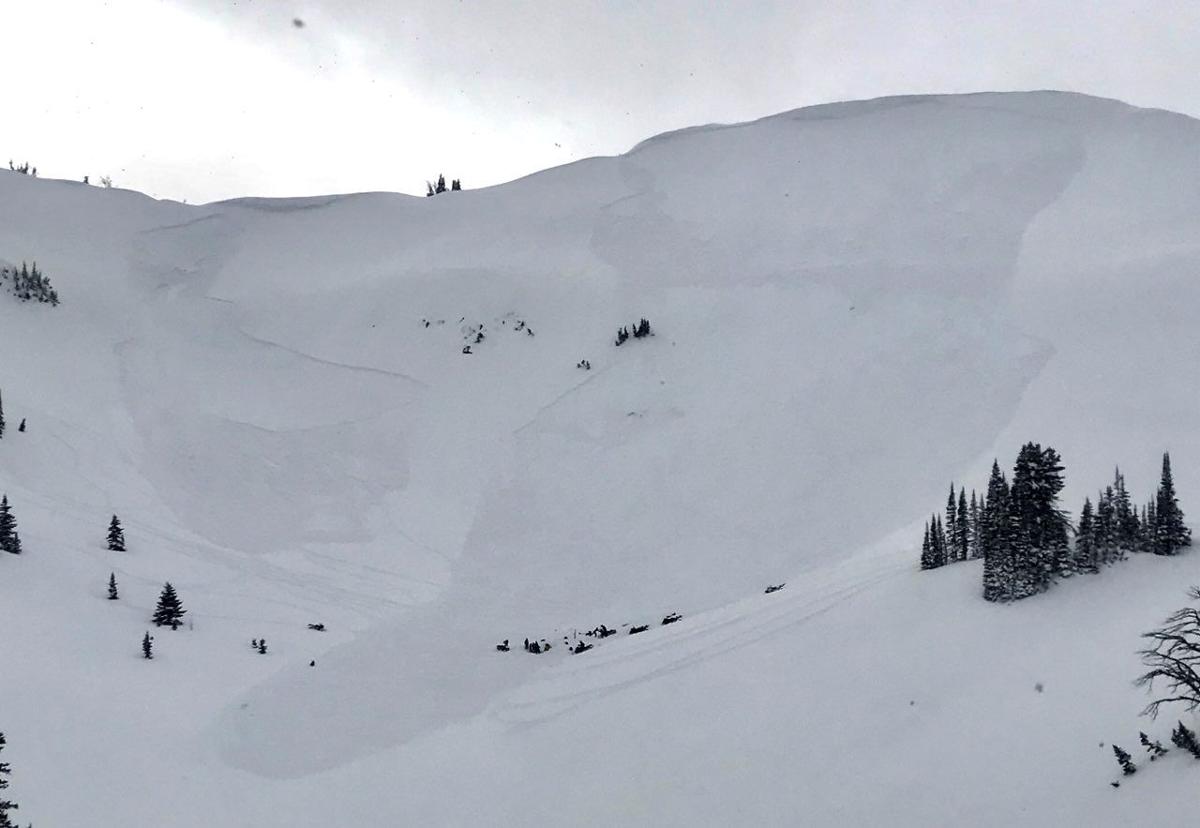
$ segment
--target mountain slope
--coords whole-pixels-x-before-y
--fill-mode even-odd
[[[1200,179],[1200,123],[1159,111],[1063,93],[911,97],[803,109],[738,126],[702,127],[655,137],[617,158],[591,159],[483,190],[426,199],[376,193],[196,206],[0,173],[0,260],[37,260],[64,303],[56,309],[0,301],[0,344],[13,358],[0,377],[6,416],[31,430],[0,440],[0,486],[15,504],[28,555],[0,562],[0,663],[18,665],[17,680],[0,688],[1,711],[29,813],[59,825],[80,819],[82,801],[102,798],[114,824],[142,824],[155,801],[131,802],[123,778],[179,792],[188,802],[224,797],[222,817],[233,824],[392,824],[409,806],[433,821],[477,823],[490,802],[503,822],[727,822],[741,817],[780,823],[855,767],[886,768],[911,751],[946,764],[939,751],[1012,674],[971,653],[978,641],[1084,687],[1079,675],[1132,676],[1136,634],[1182,599],[1192,560],[1141,562],[1008,610],[981,605],[974,572],[916,577],[913,527],[943,500],[950,480],[981,486],[994,457],[1034,438],[1062,452],[1071,509],[1121,465],[1141,498],[1151,491],[1161,450],[1170,449],[1185,508],[1200,486],[1200,400],[1188,380],[1200,343],[1187,309],[1198,306],[1200,193],[1180,183]],[[677,627],[612,640],[565,664],[561,647],[538,661],[491,646],[501,639],[656,620],[674,609],[688,616]],[[162,581],[170,577],[191,609],[196,629],[159,635],[160,659],[136,660],[144,618]],[[897,808],[901,783],[811,807],[815,824]],[[961,685],[962,701],[931,714],[929,729],[873,708]],[[1016,774],[1016,748],[1005,763],[970,762],[980,747],[956,745],[974,806],[1016,818],[976,790],[982,772]],[[1018,658],[1022,635],[1076,623],[1052,668]],[[1081,771],[1067,805],[1036,799],[1036,818],[1115,815],[1093,803]],[[1044,724],[1070,714],[1073,736],[1092,732],[1073,699],[1047,693]],[[65,800],[57,786],[75,761],[111,767]],[[107,553],[100,542],[109,515],[117,511],[129,527],[130,553]],[[186,745],[165,770],[127,732]],[[997,740],[1033,714],[1025,703],[1002,706],[990,731]],[[943,644],[956,668],[924,660],[932,632],[964,619]],[[944,798],[899,812],[912,825],[940,815],[954,775],[938,782]],[[650,318],[655,336],[613,345],[616,327]],[[1126,686],[1095,715],[1111,728],[1116,710],[1137,708]],[[128,596],[119,607],[101,599],[109,570],[116,570]],[[882,728],[890,750],[841,746],[831,722],[856,745]],[[872,715],[844,724],[833,698],[872,707]],[[1110,620],[1102,613],[1130,577],[1129,609]],[[1102,669],[1072,655],[1097,636]],[[273,651],[265,660],[242,645],[265,634]],[[755,596],[767,582],[792,581],[783,596]],[[877,670],[911,672],[904,692]],[[327,786],[336,809],[300,792]],[[787,687],[820,701],[793,709]],[[45,710],[75,712],[49,728]],[[795,747],[813,732],[816,756]]]

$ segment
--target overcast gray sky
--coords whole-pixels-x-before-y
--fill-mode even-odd
[[[474,188],[591,155],[619,153],[651,134],[699,123],[738,121],[815,103],[892,94],[1042,88],[1070,89],[1200,115],[1200,0],[813,0],[734,2],[663,0],[8,0],[1,16],[9,36],[0,52],[5,127],[0,132],[0,155],[33,162],[46,177],[112,176],[118,185],[194,202],[244,195],[291,195],[368,190],[420,191],[440,170]]]

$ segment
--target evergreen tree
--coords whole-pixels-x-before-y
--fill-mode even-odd
[[[117,583],[115,579],[115,573],[110,573],[110,578],[108,584],[108,600],[118,600],[119,596],[117,587]]]
[[[1160,555],[1173,555],[1181,548],[1191,545],[1190,531],[1183,521],[1183,513],[1179,506],[1174,487],[1170,464],[1169,453],[1164,453],[1161,480],[1155,500],[1156,512],[1156,520],[1153,538],[1153,551]]]
[[[1138,547],[1138,531],[1139,523],[1136,510],[1133,506],[1125,485],[1125,480],[1118,467],[1115,471],[1113,487],[1114,496],[1113,503],[1114,508],[1115,536],[1116,545],[1122,558],[1129,553],[1136,551]]]
[[[1101,564],[1108,565],[1115,561],[1118,555],[1114,493],[1110,485],[1099,496],[1097,504],[1095,523],[1095,537],[1098,556]]]
[[[972,489],[969,511],[970,541],[969,550],[969,557],[973,559],[978,558],[982,556],[980,541],[980,515],[981,509],[976,497],[976,492]]]
[[[951,483],[945,511],[945,526],[947,545],[946,549],[947,557],[947,562],[955,562],[957,558],[957,551],[959,546],[957,508],[957,502],[954,485]]]
[[[1157,533],[1157,505],[1155,499],[1151,499],[1146,506],[1147,512],[1147,518],[1143,523],[1143,529],[1147,551],[1154,552]]]
[[[2,399],[0,399],[0,438],[3,438],[4,433],[5,429],[5,422],[3,412]]]
[[[107,536],[107,543],[109,551],[126,551],[124,533],[118,517],[114,514],[111,519]]]
[[[1010,600],[1011,573],[1009,546],[1010,523],[1008,513],[1008,485],[995,459],[980,519],[980,542],[984,559],[983,574],[983,592],[985,600],[994,601]]]
[[[957,540],[956,559],[963,562],[968,559],[970,552],[970,537],[971,529],[965,488],[960,489],[957,513],[957,521],[956,536]]]
[[[0,828],[16,828],[10,817],[10,812],[20,808],[17,804],[4,798],[0,794]],[[10,765],[5,762],[0,762],[0,791],[7,789],[10,783],[6,777],[10,775],[11,771]],[[6,745],[6,740],[3,733],[0,733],[0,753]]]
[[[435,193],[443,193],[447,191],[447,188],[444,176],[445,175],[439,174],[438,180],[435,189]]]
[[[1075,571],[1082,573],[1094,573],[1099,571],[1095,541],[1093,508],[1089,498],[1085,498],[1076,533],[1075,550]]]
[[[21,544],[16,522],[7,500],[7,496],[3,494],[0,498],[0,550],[15,554],[21,554]]]
[[[1200,760],[1200,744],[1197,740],[1196,734],[1188,728],[1180,721],[1177,727],[1172,734],[1172,741],[1177,747],[1190,753],[1196,758]]]
[[[935,558],[939,566],[943,566],[948,562],[947,551],[947,542],[946,537],[940,516],[934,514],[934,518]]]
[[[1155,740],[1150,740],[1148,736],[1143,732],[1139,733],[1140,742],[1146,749],[1150,756],[1150,761],[1153,761],[1169,752],[1169,750],[1164,748],[1161,743]]]
[[[156,626],[169,626],[175,631],[181,622],[183,616],[186,612],[172,585],[167,581],[161,593],[152,619]]]
[[[142,651],[144,659],[152,659],[153,657],[152,646],[153,638],[147,630],[142,640]]]
[[[1136,771],[1136,767],[1132,761],[1130,754],[1114,744],[1112,747],[1117,760],[1122,769],[1124,776],[1133,775]]]
[[[264,637],[258,641],[257,651],[261,654],[267,654],[267,645]]]
[[[929,570],[937,567],[933,554],[930,535],[930,528],[928,522],[924,525],[924,530],[920,562],[920,568],[923,570]]]
[[[451,191],[461,191],[461,181],[458,179],[453,179],[451,185]]]

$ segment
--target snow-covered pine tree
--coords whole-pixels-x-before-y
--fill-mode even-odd
[[[947,543],[946,550],[947,563],[951,563],[957,561],[957,551],[959,546],[957,508],[957,501],[954,484],[951,483],[945,510],[945,518],[944,525]]]
[[[1132,507],[1131,499],[1126,488],[1124,477],[1117,466],[1115,470],[1113,487],[1114,501],[1115,541],[1121,558],[1136,551],[1138,547],[1138,532],[1139,522],[1136,508]]]
[[[16,828],[10,817],[10,812],[20,808],[17,804],[4,798],[0,794],[0,828]],[[10,775],[11,771],[10,765],[5,762],[0,762],[0,791],[7,789],[10,783],[6,777]],[[4,734],[0,732],[0,753],[6,747],[6,740]]]
[[[111,551],[126,551],[123,529],[117,515],[114,514],[111,519],[107,536],[107,548]]]
[[[439,174],[438,180],[435,189],[435,193],[443,193],[447,191],[447,188],[444,176],[445,175]]]
[[[984,558],[983,575],[983,594],[985,599],[991,601],[1008,601],[1011,575],[1011,561],[1009,553],[1009,541],[1010,525],[1008,513],[1008,485],[996,461],[994,460],[985,500],[981,510],[980,523],[980,546]]]
[[[1188,728],[1180,721],[1172,734],[1172,741],[1177,747],[1190,753],[1196,758],[1200,760],[1200,744],[1197,740],[1196,734]]]
[[[5,422],[3,414],[2,398],[0,398],[0,438],[3,438],[4,433],[5,429]]]
[[[956,513],[956,528],[955,533],[956,543],[955,556],[957,561],[965,561],[969,558],[970,536],[970,526],[965,487],[959,490],[958,506]]]
[[[1150,761],[1154,761],[1170,751],[1163,747],[1160,742],[1151,739],[1143,732],[1139,732],[1140,743],[1145,747],[1150,756]]]
[[[1015,464],[1010,492],[1011,506],[1010,517],[1015,523],[1012,541],[1013,577],[1011,598],[1020,599],[1044,590],[1049,579],[1049,561],[1040,537],[1039,515],[1039,484],[1041,448],[1033,443],[1026,443],[1021,449]]]
[[[119,595],[117,585],[115,578],[115,573],[110,573],[110,578],[108,584],[108,600],[119,600]]]
[[[1075,543],[1075,571],[1081,573],[1095,573],[1099,571],[1095,541],[1093,508],[1090,498],[1086,498],[1080,514]]]
[[[453,179],[450,186],[451,191],[461,191],[461,179]]]
[[[968,557],[972,559],[978,558],[982,556],[979,534],[980,526],[980,506],[976,496],[976,490],[972,489],[969,511],[969,538]]]
[[[1179,549],[1191,545],[1190,531],[1184,523],[1182,510],[1180,509],[1174,487],[1170,464],[1169,453],[1164,453],[1163,458],[1161,480],[1155,500],[1156,512],[1156,521],[1154,533],[1154,553],[1161,555],[1174,555]]]
[[[142,640],[142,651],[144,659],[152,659],[153,657],[152,646],[153,638],[147,630]]]
[[[1122,769],[1124,776],[1133,775],[1136,771],[1136,767],[1132,761],[1130,754],[1113,743],[1112,747],[1117,760]]]
[[[920,568],[923,570],[929,570],[937,567],[934,560],[930,534],[930,528],[927,521],[924,528],[922,547],[921,549]]]
[[[0,550],[14,554],[21,554],[22,548],[15,518],[12,514],[6,495],[2,495],[0,499]]]
[[[1113,563],[1117,558],[1118,554],[1114,499],[1114,493],[1110,485],[1098,496],[1095,521],[1097,554],[1101,564],[1106,565]]]
[[[156,626],[170,626],[173,631],[177,629],[186,611],[182,606],[174,588],[170,582],[166,582],[158,600],[152,619]]]
[[[933,530],[935,539],[935,558],[938,562],[938,567],[949,563],[946,535],[941,520],[940,516],[935,514],[933,518],[934,526]]]

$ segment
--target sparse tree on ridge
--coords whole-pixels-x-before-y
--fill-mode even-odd
[[[168,581],[164,586],[159,598],[152,620],[156,626],[170,626],[173,630],[177,630],[183,616],[186,612],[179,599],[173,586]]]
[[[111,519],[107,536],[107,548],[111,551],[126,551],[123,529],[117,516],[114,514]]]
[[[0,438],[3,438],[4,433],[5,429],[5,422],[3,412],[2,398],[0,398]]]

